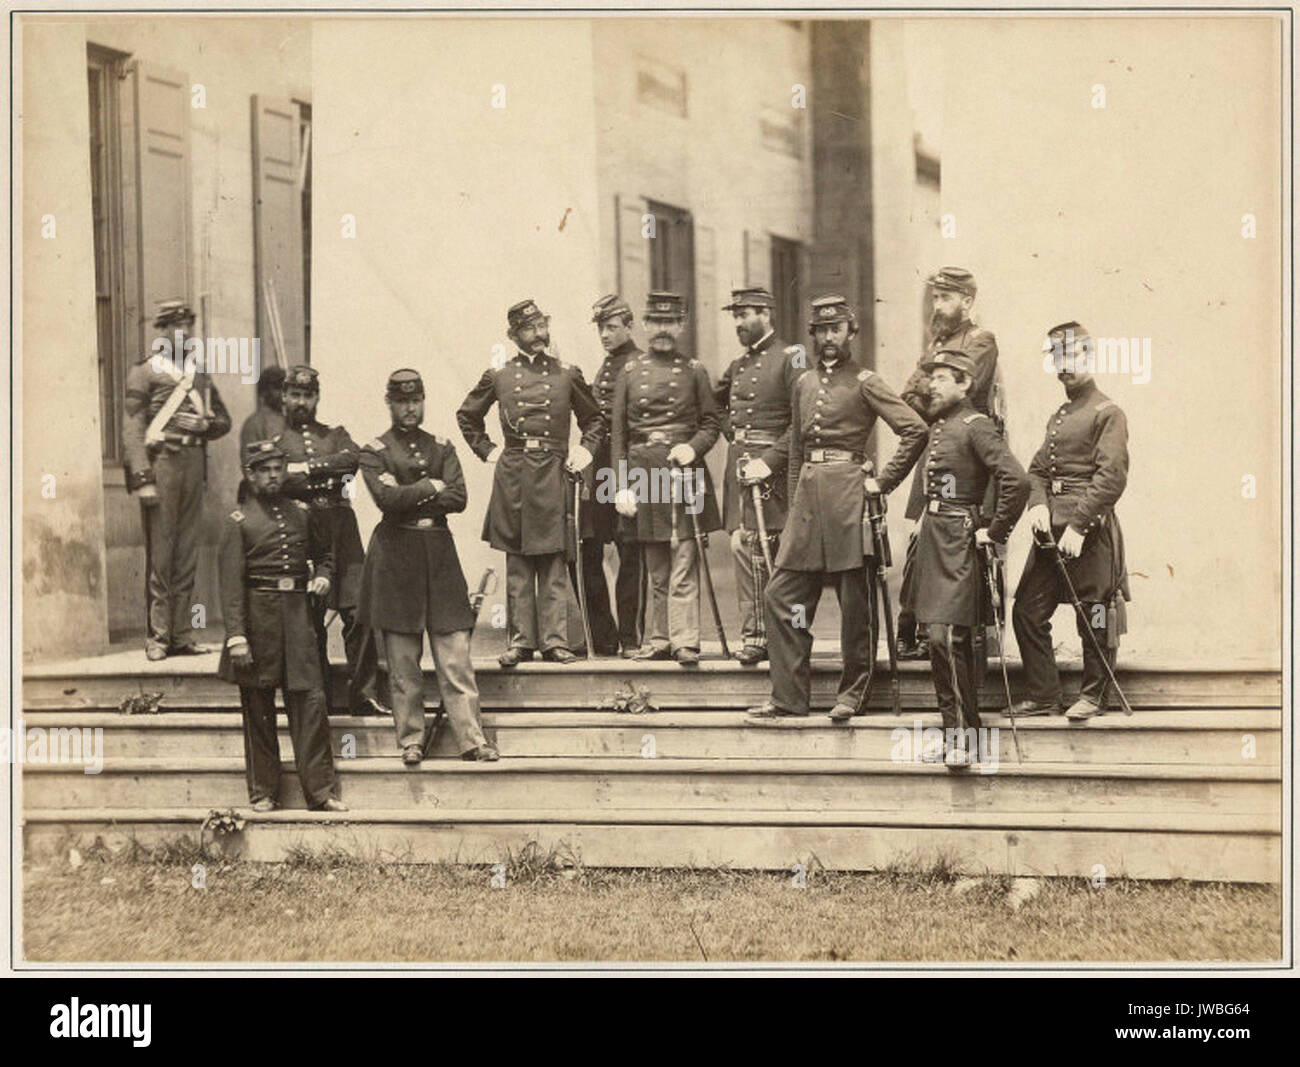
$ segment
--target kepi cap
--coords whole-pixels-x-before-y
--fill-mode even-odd
[[[284,388],[294,387],[315,392],[319,392],[318,371],[308,365],[300,364],[289,369],[285,375]]]
[[[932,374],[938,367],[946,367],[952,370],[959,371],[968,379],[973,379],[975,371],[974,360],[967,353],[953,349],[945,349],[940,351],[930,360],[924,363],[922,369],[927,373]]]
[[[422,379],[417,371],[407,368],[394,370],[387,381],[386,399],[390,401],[404,399],[423,399],[425,395]]]
[[[943,267],[927,279],[927,285],[931,288],[940,290],[955,291],[967,296],[974,297],[977,291],[976,281],[970,271],[959,267]]]
[[[856,327],[856,319],[846,297],[836,294],[828,294],[814,298],[811,302],[809,325],[810,329],[818,325],[839,322],[846,322]]]
[[[262,463],[275,458],[284,458],[285,454],[280,447],[278,438],[250,441],[244,446],[243,467],[251,470]]]
[[[647,307],[644,318],[649,319],[677,319],[684,318],[686,314],[686,302],[683,296],[675,292],[661,291],[651,291],[647,297]]]
[[[731,302],[723,306],[722,311],[732,311],[743,307],[766,308],[775,308],[775,300],[772,294],[767,288],[760,286],[732,289],[731,294]]]
[[[195,322],[194,312],[184,300],[178,298],[158,302],[156,306],[155,317],[153,324],[155,328],[163,329],[180,322]]]
[[[545,321],[549,318],[542,313],[534,300],[526,299],[510,307],[507,313],[508,329],[513,331],[538,321]]]
[[[629,304],[619,294],[609,294],[602,297],[593,304],[592,323],[602,323],[608,318],[618,315],[625,315],[629,316],[633,314]]]

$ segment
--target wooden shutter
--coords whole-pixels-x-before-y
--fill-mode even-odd
[[[699,306],[692,310],[697,324],[698,348],[696,354],[716,378],[722,367],[717,338],[719,307],[717,288],[716,243],[716,231],[714,227],[697,224],[695,228],[696,268],[696,298]]]
[[[131,67],[133,105],[123,127],[134,146],[134,173],[124,172],[123,196],[133,209],[123,213],[128,234],[133,228],[138,240],[128,242],[128,283],[125,295],[127,323],[136,325],[133,337],[140,353],[146,350],[152,335],[151,323],[156,302],[167,299],[191,300],[190,274],[191,246],[189,111],[190,99],[188,78],[183,72],[139,61]]]
[[[637,195],[619,194],[616,198],[617,230],[618,291],[637,314],[638,319],[650,286],[650,267],[648,241],[642,235],[642,218],[647,209],[644,199]]]
[[[745,231],[745,285],[750,286],[759,286],[770,287],[771,283],[770,242],[766,233],[755,231]]]
[[[255,263],[257,323],[263,353],[286,367],[305,360],[303,281],[302,205],[299,181],[300,146],[298,107],[290,100],[257,95],[252,96],[252,127]],[[273,281],[285,351],[276,353],[265,294],[267,278]]]

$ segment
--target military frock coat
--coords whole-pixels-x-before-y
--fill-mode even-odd
[[[599,450],[594,453],[594,462],[585,474],[585,485],[583,534],[603,543],[615,540],[621,533],[621,526],[612,499],[602,500],[599,491],[603,472],[611,470],[611,445],[609,433],[605,432]],[[614,390],[619,377],[628,360],[640,356],[643,350],[630,340],[606,355],[591,387],[607,429],[612,423]]]
[[[543,555],[566,551],[570,543],[566,524],[572,509],[572,485],[564,466],[568,451],[571,417],[578,422],[583,446],[595,455],[607,431],[599,407],[579,368],[545,355],[534,357],[519,353],[500,368],[488,369],[457,411],[457,422],[473,453],[485,460],[495,446],[485,428],[486,413],[497,404],[505,444],[495,464],[492,492],[481,537],[499,551],[526,555]]]
[[[792,426],[788,472],[791,507],[775,565],[779,569],[830,572],[862,567],[864,558],[861,525],[864,503],[862,463],[878,417],[900,437],[895,453],[876,478],[885,494],[893,490],[908,473],[926,445],[926,424],[876,373],[863,369],[847,355],[829,367],[824,361],[802,373],[792,393]],[[844,450],[857,458],[827,462],[809,462],[820,449]]]

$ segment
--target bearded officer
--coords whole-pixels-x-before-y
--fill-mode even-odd
[[[997,370],[998,350],[995,335],[972,322],[971,315],[977,292],[976,282],[970,271],[959,267],[942,267],[926,281],[932,305],[930,324],[931,340],[900,395],[928,423],[934,422],[935,414],[930,405],[928,364],[939,351],[962,352],[971,359],[975,370],[967,398],[975,410],[994,417],[1000,427],[1002,423],[1001,389]],[[900,601],[898,636],[900,659],[927,659],[926,634],[919,632],[911,609],[916,529],[925,501],[919,477],[913,479],[904,515],[912,525],[905,558]]]
[[[287,462],[285,494],[308,504],[316,511],[329,537],[334,565],[334,577],[328,597],[317,600],[316,624],[327,698],[330,690],[325,617],[328,609],[341,617],[349,680],[348,706],[353,712],[386,715],[390,712],[376,700],[377,655],[372,637],[359,626],[356,616],[364,552],[352,503],[360,451],[344,427],[324,425],[316,417],[320,394],[319,373],[308,365],[290,367],[283,388],[283,412],[286,423],[279,440]]]
[[[588,472],[590,529],[583,529],[582,566],[595,653],[599,654],[631,656],[639,646],[641,622],[638,616],[641,576],[639,547],[624,540],[612,499],[602,499],[598,479],[611,470],[609,434],[605,435]],[[612,419],[614,387],[627,362],[643,353],[632,337],[633,313],[627,302],[616,293],[601,297],[593,307],[593,320],[606,355],[593,382],[593,392],[607,426]],[[614,543],[618,559],[614,596],[617,621],[610,609],[610,596],[604,572],[604,545]]]
[[[699,561],[693,522],[698,521],[702,534],[722,528],[704,457],[717,441],[721,425],[711,382],[703,365],[681,353],[675,345],[685,327],[686,305],[680,294],[658,291],[649,293],[645,321],[650,351],[628,362],[615,387],[610,455],[620,483],[615,498],[616,509],[627,521],[628,537],[642,546],[647,574],[645,641],[634,660],[676,659],[684,667],[699,663]]]
[[[197,567],[203,494],[206,480],[206,444],[225,435],[231,427],[230,415],[206,372],[185,361],[185,344],[194,322],[194,312],[181,300],[160,303],[154,325],[160,334],[147,354],[127,372],[123,438],[127,489],[141,502],[146,551],[148,632],[145,651],[150,660],[161,660],[170,655],[194,655],[211,651],[195,642],[192,626],[192,593]]]
[[[1049,418],[1045,440],[1032,460],[1028,472],[1031,485],[1028,514],[1033,532],[1050,535],[1057,543],[1076,594],[1083,605],[1094,634],[1112,669],[1126,622],[1125,603],[1129,598],[1122,534],[1114,509],[1126,486],[1129,466],[1127,420],[1117,403],[1099,391],[1092,373],[1094,350],[1090,335],[1074,321],[1053,327],[1044,346],[1045,366],[1054,368],[1066,394],[1066,402]],[[1031,551],[1016,592],[1012,620],[1025,671],[1028,699],[1015,706],[1018,716],[1060,712],[1062,695],[1051,635],[1051,618],[1058,605],[1071,600],[1051,553],[1034,547]],[[1083,676],[1080,696],[1066,714],[1069,719],[1082,722],[1105,710],[1110,680],[1076,611],[1076,626],[1083,641]]]
[[[316,514],[304,503],[282,495],[286,460],[276,441],[251,442],[245,447],[244,469],[250,492],[246,502],[226,518],[219,553],[219,575],[226,639],[218,671],[219,677],[240,687],[249,798],[255,811],[268,812],[277,806],[281,764],[274,697],[277,686],[283,694],[299,782],[310,809],[343,812],[348,808],[337,798],[338,784],[332,758],[331,739],[309,598],[328,596],[333,572],[328,533]]]
[[[729,442],[724,478],[723,523],[731,537],[741,623],[742,646],[734,655],[742,664],[753,665],[767,659],[763,598],[768,579],[759,541],[760,535],[751,486],[758,484],[769,553],[775,558],[778,538],[787,518],[787,464],[791,416],[790,399],[792,387],[806,367],[801,351],[787,354],[787,343],[778,337],[773,322],[775,299],[765,287],[733,289],[731,302],[722,309],[732,312],[738,338],[746,350],[727,367],[716,388],[716,401],[724,416],[724,432]]]
[[[755,722],[810,714],[810,661],[814,615],[827,579],[834,585],[841,608],[842,672],[832,718],[845,719],[855,712],[863,696],[876,651],[864,565],[862,526],[864,478],[867,492],[888,494],[904,479],[926,445],[926,424],[878,375],[855,364],[849,342],[857,332],[857,321],[844,296],[828,295],[812,300],[809,328],[816,346],[817,365],[803,373],[793,391],[788,476],[792,504],[765,601],[772,679],[771,700],[749,712]],[[893,457],[876,478],[865,450],[878,417],[900,437]]]
[[[478,690],[470,656],[470,639],[475,622],[467,586],[446,516],[465,510],[467,495],[462,469],[451,442],[418,429],[424,417],[424,386],[418,372],[401,368],[390,375],[386,393],[392,428],[362,447],[359,463],[366,484],[383,517],[373,532],[365,560],[360,593],[360,622],[382,639],[387,656],[397,741],[407,765],[416,765],[422,760],[425,732],[423,672],[420,665],[424,632],[428,633],[444,708],[463,760],[495,761],[499,755],[482,732]]]
[[[943,350],[924,365],[929,378],[931,424],[928,446],[917,475],[926,501],[915,545],[914,609],[918,623],[927,626],[933,681],[947,741],[945,759],[951,769],[966,767],[970,761],[968,738],[980,736],[977,675],[971,634],[990,617],[979,547],[991,544],[1004,545],[1025,506],[1029,491],[1028,478],[989,416],[976,410],[968,397],[977,372],[974,361],[961,350]],[[981,513],[990,483],[994,486],[992,514]]]
[[[567,526],[572,494],[568,474],[587,469],[605,434],[605,421],[580,370],[550,354],[549,319],[532,300],[524,300],[507,310],[508,334],[518,351],[504,366],[487,370],[457,411],[457,422],[471,450],[482,460],[495,463],[492,494],[483,528],[483,540],[507,555],[507,603],[509,646],[499,659],[502,667],[513,667],[540,649],[545,660],[569,664],[577,658],[568,645],[569,599],[566,566]],[[486,414],[497,403],[505,445],[500,454],[485,429]],[[580,444],[569,449],[570,418],[575,418],[582,435]]]

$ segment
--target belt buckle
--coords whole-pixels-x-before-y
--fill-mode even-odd
[[[1063,492],[1063,481],[1060,479],[1053,479],[1051,482],[1051,492],[1055,495],[1061,495]]]
[[[539,439],[535,438],[526,438],[524,444],[525,450],[535,450],[541,448],[541,443]]]
[[[651,430],[647,436],[647,443],[660,444],[668,444],[668,434],[659,430]]]
[[[825,458],[825,450],[820,448],[810,451],[810,461],[818,463],[823,462]]]
[[[286,592],[295,590],[295,582],[293,578],[285,577],[279,577],[277,580],[277,590]]]
[[[431,528],[433,525],[433,519],[428,517],[423,517],[416,520],[416,525],[421,528]]]
[[[928,505],[928,509],[930,513],[935,514],[939,513],[940,509],[940,504],[939,500],[935,498],[931,498]]]

